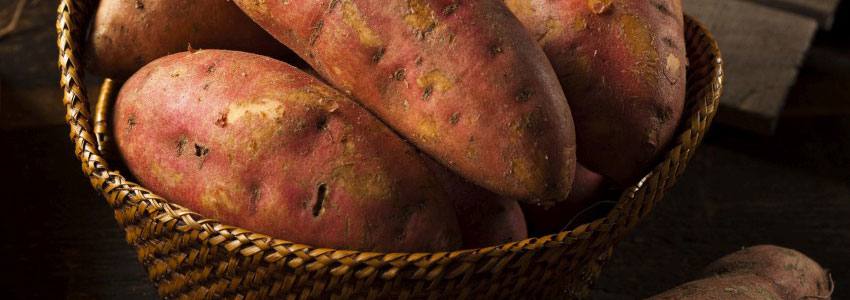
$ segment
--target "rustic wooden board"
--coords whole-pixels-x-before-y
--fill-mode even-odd
[[[835,13],[841,0],[748,0],[760,4],[796,13],[810,17],[818,21],[820,27],[828,30],[831,29],[834,19]]]
[[[0,80],[3,86],[0,96],[0,128],[4,129],[33,127],[63,124],[65,112],[61,104],[62,92],[59,86],[59,72],[57,67],[56,28],[56,1],[28,1],[17,27],[14,31],[0,40]],[[17,0],[0,0],[0,26],[5,26],[12,13],[12,9]],[[87,81],[90,95],[96,95],[97,91],[91,89],[97,86],[97,79],[89,76]]]
[[[724,83],[724,94],[721,100],[721,110],[717,117],[719,122],[763,134],[771,134],[781,113],[789,89],[795,82],[799,67],[803,61],[817,28],[817,23],[813,19],[748,2],[733,0],[684,0],[684,10],[707,25],[718,40],[725,62],[726,79]]]

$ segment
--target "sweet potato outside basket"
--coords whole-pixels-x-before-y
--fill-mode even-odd
[[[688,56],[686,108],[676,138],[660,162],[638,183],[622,192],[615,207],[604,217],[567,231],[487,248],[435,253],[375,253],[319,248],[287,241],[285,237],[271,237],[209,219],[164,199],[122,176],[103,155],[101,143],[109,138],[104,122],[114,87],[109,79],[104,82],[96,116],[93,121],[84,84],[80,46],[97,1],[61,0],[58,9],[57,40],[66,118],[76,155],[81,160],[83,173],[114,209],[115,217],[124,230],[127,242],[136,248],[140,260],[163,298],[233,298],[237,299],[274,298],[404,298],[539,298],[556,299],[584,297],[612,253],[613,247],[645,217],[681,175],[712,121],[718,106],[723,76],[719,50],[710,33],[695,20],[686,16],[686,40]]]

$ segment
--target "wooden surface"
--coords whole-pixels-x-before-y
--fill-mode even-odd
[[[55,23],[56,19],[56,1],[29,0],[22,14],[16,30],[0,40],[0,77],[3,87],[0,91],[0,128],[20,128],[64,124],[64,109],[58,104],[62,95],[59,86],[59,75],[56,63],[57,56]],[[0,0],[0,26],[4,26],[12,15],[13,7],[18,0]],[[91,87],[96,86],[96,78],[87,78]]]
[[[714,32],[724,56],[726,76],[718,121],[727,124],[764,134],[772,133],[783,108],[788,91],[795,81],[801,64],[817,29],[817,23],[809,18],[747,2],[734,0],[683,0],[685,11],[705,23]]]
[[[821,28],[829,30],[834,22],[834,15],[841,0],[747,0],[760,4],[800,14],[817,20]]]

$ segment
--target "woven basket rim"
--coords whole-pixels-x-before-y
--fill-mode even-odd
[[[94,125],[90,120],[91,114],[86,108],[81,109],[68,103],[84,103],[87,108],[88,98],[80,79],[84,76],[84,64],[74,56],[82,47],[62,39],[84,29],[72,27],[70,23],[62,23],[61,16],[64,11],[70,11],[71,18],[80,16],[74,16],[73,0],[61,0],[59,10],[60,18],[57,22],[61,82],[64,92],[63,102],[67,110],[66,120],[72,131],[72,141],[78,146],[75,150],[77,157],[83,161],[83,171],[90,177],[93,187],[104,195],[113,207],[128,203],[115,203],[114,193],[122,193],[131,199],[130,205],[136,205],[145,210],[152,218],[181,220],[193,229],[200,229],[211,234],[219,235],[221,231],[227,231],[229,235],[247,235],[254,244],[273,245],[286,245],[298,251],[322,253],[332,251],[352,256],[374,257],[379,256],[413,256],[428,255],[431,259],[450,258],[473,252],[488,252],[499,249],[506,251],[535,250],[545,247],[552,247],[568,239],[591,233],[593,229],[608,223],[618,210],[625,210],[626,200],[633,197],[661,167],[674,156],[680,156],[674,149],[683,147],[685,141],[695,138],[701,139],[704,134],[696,137],[690,135],[689,124],[698,122],[698,118],[713,118],[718,103],[705,103],[706,112],[701,109],[683,117],[674,139],[654,167],[635,184],[624,189],[616,204],[606,215],[591,222],[579,225],[569,230],[488,247],[436,252],[397,252],[387,253],[315,247],[273,237],[235,226],[226,225],[214,219],[208,219],[178,204],[170,202],[139,185],[123,178],[103,156],[101,150],[102,136],[98,135],[96,128],[103,129],[102,118],[95,115]],[[716,41],[703,24],[689,15],[685,15],[685,24],[691,23],[696,26],[709,43],[708,48],[716,54],[717,58],[713,80],[704,87],[712,89],[712,101],[719,102],[723,75],[720,51]],[[103,189],[97,178],[102,178],[107,175],[119,177],[123,179],[123,190]],[[100,99],[110,98],[107,84],[113,84],[106,78]],[[145,193],[146,198],[137,198],[134,204],[134,193]],[[84,139],[88,147],[81,148],[78,139]],[[63,63],[71,65],[75,70],[76,74],[65,67]],[[153,199],[159,203],[142,203]],[[69,47],[63,48],[63,42],[67,43]],[[83,122],[73,122],[79,117]],[[104,104],[98,102],[98,110]],[[93,163],[94,167],[86,166]]]

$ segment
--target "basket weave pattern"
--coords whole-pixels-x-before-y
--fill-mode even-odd
[[[613,247],[646,216],[681,175],[716,114],[722,82],[722,65],[717,45],[705,28],[691,18],[686,18],[686,36],[689,65],[687,77],[687,101],[684,118],[672,147],[657,166],[638,183],[623,192],[616,207],[605,217],[568,231],[487,248],[437,253],[374,253],[318,248],[278,239],[220,223],[164,199],[124,177],[110,166],[102,151],[101,143],[109,139],[104,121],[113,91],[112,81],[106,80],[101,94],[97,116],[92,120],[83,79],[80,46],[97,1],[61,0],[58,8],[57,41],[66,118],[76,155],[81,162],[83,172],[114,209],[115,218],[125,231],[127,242],[136,248],[139,261],[144,265],[162,297],[196,299],[224,297],[237,299],[274,298],[430,298],[580,298],[586,296],[591,285],[612,253]]]

